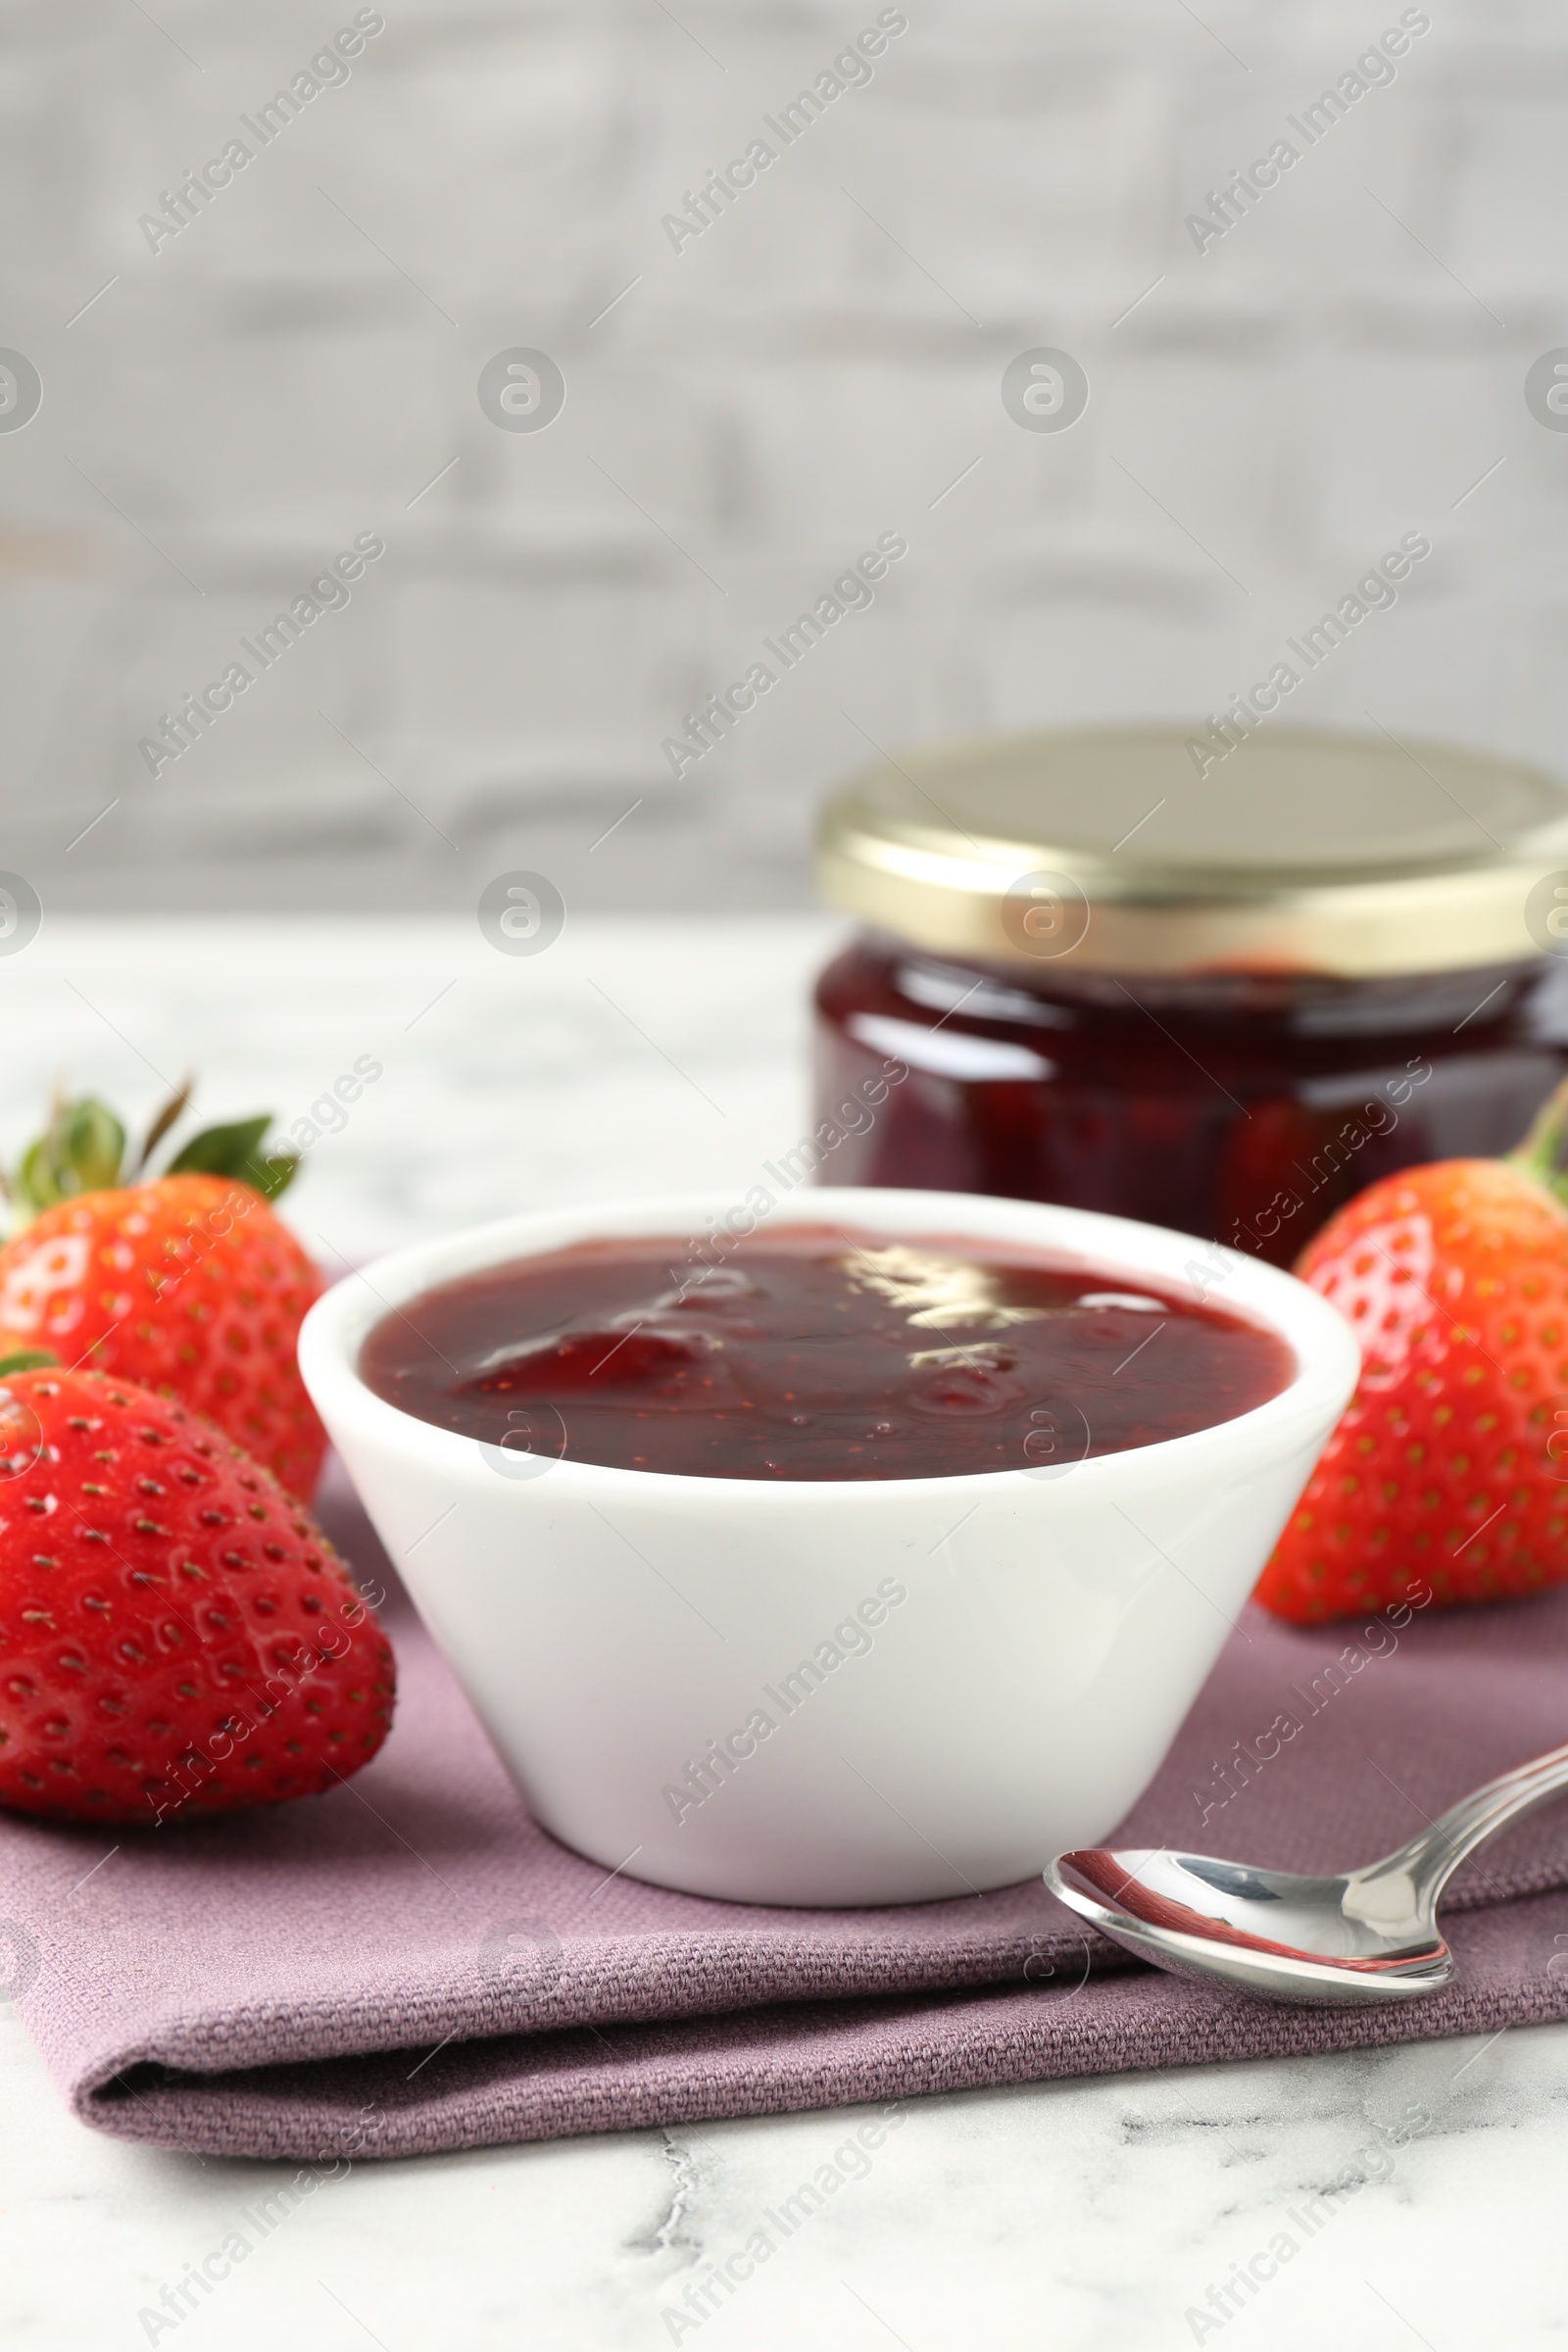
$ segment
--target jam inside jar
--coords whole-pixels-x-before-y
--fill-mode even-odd
[[[819,1170],[823,1181],[1008,1195],[1110,1212],[1191,1232],[1287,1266],[1333,1210],[1377,1178],[1418,1161],[1506,1152],[1568,1065],[1568,969],[1555,960],[1366,980],[1238,973],[1183,976],[1025,971],[956,961],[870,934],[831,961],[816,987],[816,1116],[851,1131]],[[853,1103],[867,1080],[888,1084],[867,1124]]]

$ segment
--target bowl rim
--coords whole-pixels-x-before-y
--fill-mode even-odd
[[[1000,1196],[878,1187],[804,1187],[754,1221],[757,1235],[813,1224],[858,1228],[892,1240],[906,1234],[1014,1242],[1083,1257],[1097,1274],[1147,1275],[1198,1297],[1177,1259],[1215,1277],[1211,1291],[1286,1342],[1296,1357],[1295,1378],[1249,1411],[1173,1438],[1082,1459],[1051,1477],[1022,1468],[872,1480],[765,1480],[638,1469],[551,1457],[536,1477],[504,1481],[523,1493],[607,1487],[628,1497],[665,1497],[760,1510],[868,1506],[900,1498],[1054,1491],[1068,1482],[1078,1494],[1106,1478],[1199,1464],[1194,1457],[1298,1444],[1303,1424],[1337,1417],[1355,1386],[1361,1355],[1349,1322],[1294,1275],[1197,1236],[1102,1212]],[[466,1484],[482,1473],[486,1492],[499,1483],[483,1441],[421,1420],[380,1396],[361,1378],[357,1361],[365,1337],[385,1315],[446,1281],[588,1240],[669,1234],[706,1242],[711,1222],[747,1209],[747,1194],[734,1186],[698,1192],[645,1194],[523,1211],[434,1235],[347,1269],[314,1302],[299,1332],[299,1364],[307,1389],[332,1433],[394,1448]]]

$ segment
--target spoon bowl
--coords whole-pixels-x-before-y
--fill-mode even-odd
[[[1059,1855],[1045,1874],[1049,1887],[1095,1927],[1146,1960],[1181,1976],[1218,1979],[1266,1997],[1333,2005],[1421,1995],[1447,1983],[1453,1971],[1452,1955],[1435,1925],[1416,1918],[1392,1923],[1394,1932],[1373,1920],[1377,1902],[1367,1874],[1307,1878],[1170,1850],[1091,1849]]]
[[[1043,1874],[1048,1887],[1081,1917],[1139,1957],[1175,1974],[1221,1981],[1262,1997],[1305,2003],[1346,2004],[1416,1997],[1442,1988],[1453,1977],[1454,1959],[1437,1926],[1437,1904],[1453,1870],[1487,1838],[1526,1810],[1568,1788],[1567,1745],[1551,1751],[1478,1788],[1396,1851],[1358,1870],[1333,1876],[1299,1876],[1170,1849],[1082,1849],[1060,1853]]]

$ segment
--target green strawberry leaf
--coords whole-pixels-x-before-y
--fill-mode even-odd
[[[65,1106],[59,1125],[56,1160],[64,1196],[110,1188],[118,1182],[124,1152],[125,1129],[116,1114],[96,1099],[86,1098]]]
[[[193,1172],[240,1175],[273,1119],[270,1113],[213,1127],[196,1134],[169,1162],[165,1172],[171,1174]]]
[[[285,1151],[254,1155],[239,1172],[243,1179],[267,1200],[275,1200],[294,1179],[300,1167],[300,1154]]]
[[[148,1164],[158,1147],[185,1114],[194,1084],[188,1079],[156,1113],[133,1168],[124,1167],[125,1129],[106,1104],[92,1098],[54,1102],[47,1131],[28,1146],[8,1183],[0,1176],[0,1194],[9,1196],[12,1210],[9,1231],[16,1235],[42,1210],[84,1194],[127,1184],[152,1175]],[[191,1138],[165,1165],[162,1174],[196,1172],[237,1177],[267,1200],[275,1200],[297,1174],[300,1155],[290,1150],[264,1150],[264,1139],[273,1120],[270,1113],[211,1127]]]
[[[57,1367],[59,1359],[48,1349],[20,1349],[0,1357],[0,1378],[27,1370]]]
[[[13,1197],[23,1221],[62,1200],[114,1186],[119,1180],[125,1143],[124,1126],[107,1106],[91,1097],[72,1102],[56,1102],[47,1131],[25,1151],[13,1187]]]
[[[262,1153],[260,1147],[273,1116],[270,1113],[207,1129],[190,1140],[169,1163],[164,1173],[202,1172],[238,1177],[268,1200],[275,1199],[290,1182],[298,1167],[297,1155],[286,1152]]]
[[[1568,1133],[1568,1080],[1561,1081],[1539,1109],[1527,1134],[1513,1152],[1504,1155],[1505,1163],[1535,1180],[1560,1202],[1568,1206],[1568,1169],[1564,1168],[1565,1137]]]
[[[53,1204],[60,1197],[47,1156],[47,1138],[40,1138],[27,1148],[11,1182],[11,1198],[16,1214],[15,1223],[19,1225],[28,1220],[43,1208]]]

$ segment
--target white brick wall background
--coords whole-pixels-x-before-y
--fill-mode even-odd
[[[998,726],[1201,712],[1255,676],[1402,531],[1429,533],[1434,555],[1293,698],[1299,718],[1456,737],[1563,764],[1566,438],[1533,419],[1522,393],[1531,360],[1568,338],[1568,18],[1545,2],[1430,0],[1431,30],[1237,226],[1200,255],[1183,219],[1401,16],[1399,5],[907,0],[908,31],[703,235],[673,252],[660,220],[877,17],[875,0],[385,0],[385,29],[194,222],[153,254],[136,222],[355,16],[345,0],[12,0],[0,65],[1,340],[39,368],[44,405],[24,430],[0,433],[0,865],[29,875],[49,907],[461,907],[501,867],[542,868],[580,908],[782,906],[805,902],[809,809],[822,788],[881,745]],[[885,530],[907,537],[906,559],[709,756],[674,779],[660,742]],[[362,531],[382,534],[387,554],[181,760],[149,777],[136,742]],[[1006,362],[1033,345],[1065,347],[1089,372],[1090,408],[1066,433],[1022,431],[999,397]],[[508,346],[543,348],[565,372],[565,409],[542,433],[502,432],[479,409],[479,368]]]

